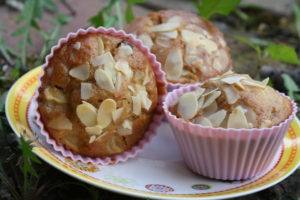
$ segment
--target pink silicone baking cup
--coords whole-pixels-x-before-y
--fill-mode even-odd
[[[158,89],[158,105],[155,113],[147,131],[145,133],[143,139],[140,140],[137,145],[133,146],[130,150],[124,152],[113,156],[109,156],[101,158],[97,158],[87,157],[76,154],[69,150],[57,144],[55,140],[51,138],[49,134],[45,129],[40,114],[36,108],[37,118],[37,124],[39,125],[41,132],[46,138],[46,142],[52,145],[55,151],[59,152],[65,157],[69,157],[73,160],[78,160],[87,163],[98,164],[105,165],[114,164],[125,161],[136,156],[140,152],[141,152],[145,145],[150,142],[152,138],[156,135],[156,128],[160,125],[163,115],[162,107],[162,103],[165,97],[166,93],[166,85],[165,74],[162,70],[159,62],[157,62],[155,55],[152,54],[147,47],[143,45],[141,41],[136,39],[132,34],[128,34],[121,30],[117,30],[113,28],[108,28],[108,29],[101,27],[97,28],[91,27],[87,29],[80,29],[75,32],[69,33],[66,37],[59,40],[57,45],[53,46],[50,53],[46,58],[46,62],[42,67],[42,73],[39,78],[39,85],[37,89],[34,98],[35,103],[39,94],[39,89],[41,86],[41,78],[43,77],[45,70],[48,66],[49,60],[54,56],[54,52],[71,39],[75,38],[80,35],[85,35],[91,33],[100,33],[108,35],[115,37],[121,38],[128,41],[132,44],[136,46],[149,60],[155,75]]]
[[[186,165],[193,171],[201,175],[212,178],[226,180],[238,180],[251,178],[266,170],[273,160],[275,155],[281,146],[283,139],[296,113],[296,104],[288,97],[283,94],[281,95],[290,100],[292,107],[292,114],[283,122],[276,126],[269,128],[239,129],[227,128],[216,128],[206,127],[188,122],[178,118],[170,112],[168,108],[173,105],[182,94],[194,90],[199,86],[193,85],[180,88],[168,93],[165,101],[163,107],[166,116],[171,126],[177,142],[181,150]]]

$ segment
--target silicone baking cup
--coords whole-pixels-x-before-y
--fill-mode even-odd
[[[296,104],[288,97],[283,94],[281,95],[290,100],[292,107],[292,113],[285,121],[276,126],[269,128],[237,129],[229,128],[216,128],[206,127],[188,122],[178,118],[170,112],[168,108],[173,105],[181,95],[187,92],[195,90],[198,86],[196,85],[185,86],[168,93],[163,106],[166,116],[171,126],[177,142],[181,150],[186,165],[193,171],[201,175],[212,178],[226,180],[238,180],[251,178],[260,173],[268,167],[274,159],[274,157],[280,149],[283,139],[296,113]]]
[[[37,124],[39,125],[41,132],[46,138],[46,142],[52,145],[55,150],[61,153],[64,157],[69,157],[73,160],[79,160],[86,163],[91,162],[89,163],[105,165],[114,164],[125,161],[136,156],[144,147],[156,134],[156,128],[160,125],[163,114],[162,107],[162,103],[165,97],[166,91],[166,84],[165,75],[161,68],[160,63],[156,61],[156,57],[151,53],[148,48],[144,46],[140,40],[135,39],[133,35],[127,34],[123,31],[112,28],[107,29],[102,27],[96,28],[91,27],[87,29],[80,29],[75,33],[69,33],[66,38],[63,38],[59,40],[57,45],[56,45],[51,48],[51,52],[46,58],[45,64],[42,67],[42,73],[39,79],[39,85],[35,94],[34,100],[36,103],[39,93],[39,89],[41,85],[41,80],[48,65],[50,59],[54,56],[54,52],[71,39],[75,38],[80,35],[84,35],[92,33],[100,33],[124,39],[138,48],[149,60],[155,75],[158,89],[158,104],[156,112],[153,117],[153,119],[148,129],[145,133],[143,138],[130,150],[113,156],[109,156],[101,158],[96,158],[86,157],[76,154],[62,146],[58,145],[55,140],[51,138],[48,132],[46,131],[37,108],[36,110],[37,116]]]

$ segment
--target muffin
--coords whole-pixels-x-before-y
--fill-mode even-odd
[[[138,17],[130,24],[126,26],[125,30],[136,35],[136,37],[143,41],[143,44],[149,47],[156,56],[158,61],[162,63],[162,67],[166,74],[167,81],[172,84],[185,84],[201,82],[215,76],[220,75],[229,70],[232,66],[229,50],[221,32],[210,22],[192,13],[186,11],[172,10],[164,10],[162,11],[149,13],[147,16]]]
[[[188,86],[175,90],[168,94],[163,106],[167,117],[173,130],[173,132],[182,152],[183,157],[188,167],[193,171],[199,174],[212,178],[227,180],[236,180],[252,178],[267,169],[281,150],[280,146],[292,120],[295,116],[296,108],[295,103],[284,95],[267,86],[268,79],[261,82],[253,80],[248,75],[229,73],[208,80],[201,85],[194,85]]]
[[[99,158],[117,155],[130,150],[142,142],[148,130],[147,141],[155,129],[148,131],[154,115],[159,115],[159,104],[165,92],[165,85],[162,72],[153,55],[149,54],[148,50],[142,47],[140,42],[121,31],[101,28],[96,29],[91,28],[87,30],[79,30],[76,34],[72,33],[57,46],[53,47],[51,55],[47,57],[47,62],[43,68],[44,73],[40,79],[40,83],[37,100],[39,117],[44,129],[57,144],[69,150],[73,153],[88,157]],[[158,125],[159,117],[154,124]]]

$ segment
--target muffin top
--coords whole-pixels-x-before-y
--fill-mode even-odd
[[[126,27],[125,30],[134,34],[143,41],[143,43],[151,49],[151,52],[157,56],[158,61],[162,63],[163,70],[166,72],[166,79],[172,83],[192,83],[206,80],[209,78],[222,74],[231,68],[231,61],[229,51],[222,34],[213,24],[194,14],[186,11],[168,10],[150,13],[146,16],[139,17]]]
[[[268,78],[261,82],[252,79],[247,75],[241,74],[237,74],[230,72],[228,72],[223,75],[208,80],[202,85],[194,91],[188,92],[179,97],[178,101],[169,110],[178,117],[186,121],[205,126],[213,127],[232,128],[268,128],[279,124],[288,118],[292,111],[292,107],[290,101],[281,95],[271,87],[267,86]]]
[[[38,110],[45,128],[58,144],[63,145],[74,152],[84,155],[94,157],[110,156],[124,151],[129,149],[134,145],[142,138],[149,124],[156,109],[158,101],[158,86],[154,72],[148,59],[139,49],[128,41],[120,38],[100,33],[88,33],[69,40],[54,51],[53,56],[49,60],[48,65],[44,68],[45,72],[41,80],[41,87],[39,88],[38,105]]]

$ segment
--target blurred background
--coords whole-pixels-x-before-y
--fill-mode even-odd
[[[111,199],[115,200],[130,199],[138,199],[105,191],[80,182],[56,170],[43,162],[38,163],[30,162],[34,155],[30,154],[23,154],[33,148],[29,145],[25,145],[15,137],[6,120],[4,110],[4,102],[8,89],[22,74],[42,64],[52,45],[56,44],[58,39],[80,28],[104,26],[121,28],[137,16],[147,15],[147,13],[164,9],[175,9],[188,10],[205,17],[201,10],[204,2],[189,0],[52,0],[0,0],[0,199]],[[300,49],[300,1],[294,0],[227,0],[232,6],[228,13],[216,12],[208,18],[223,32],[230,49],[233,61],[234,70],[239,73],[249,73],[253,78],[260,79],[270,77],[271,86],[291,96],[295,101],[300,102],[300,63],[299,59]],[[284,181],[264,191],[244,197],[238,199],[273,200],[300,200],[300,169]],[[29,172],[24,171],[24,160],[29,160],[30,165]],[[33,169],[37,175],[30,174]],[[24,177],[27,172],[28,176]]]

